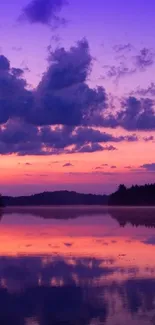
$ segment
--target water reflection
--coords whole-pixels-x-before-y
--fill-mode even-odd
[[[108,209],[110,216],[117,220],[120,226],[123,227],[127,225],[127,224],[131,224],[133,226],[137,226],[135,227],[142,226],[155,228],[155,208],[151,207],[136,207],[138,208],[133,207],[130,207],[126,208],[110,208]]]
[[[33,324],[34,319],[36,324],[118,324],[124,324],[125,318],[129,324],[147,324],[153,324],[152,320],[155,315],[154,307],[155,295],[155,280],[147,278],[138,279],[134,278],[127,279],[122,283],[115,281],[107,282],[106,278],[109,274],[117,271],[112,260],[103,261],[95,259],[69,259],[65,260],[61,257],[48,259],[39,257],[18,257],[14,258],[4,258],[0,260],[0,324]]]
[[[1,214],[5,213],[6,214],[20,214],[25,215],[29,214],[29,215],[46,219],[72,219],[85,216],[104,215],[109,212],[108,211],[108,207],[104,206],[56,206],[48,207],[50,206],[45,207],[43,206],[39,207],[36,206],[32,207],[6,207],[5,209],[1,210]]]
[[[0,225],[1,244],[0,249],[0,324],[8,325],[12,324],[31,325],[68,325],[98,325],[102,324],[109,325],[146,325],[155,324],[155,262],[154,258],[155,250],[155,238],[154,231],[155,209],[138,208],[110,209],[97,207],[93,210],[82,208],[74,209],[42,209],[38,212],[37,208],[22,210],[18,208],[12,210],[8,208],[4,210]],[[60,218],[62,211],[62,220]]]
[[[0,221],[4,214],[11,215],[13,214],[26,216],[29,215],[33,217],[39,217],[45,219],[58,219],[63,220],[73,219],[86,216],[92,217],[97,216],[107,216],[107,214],[113,218],[117,220],[120,226],[124,226],[129,223],[134,226],[138,226],[143,225],[147,227],[155,227],[155,207],[122,207],[94,206],[65,206],[60,207],[7,207],[4,209],[0,209]]]

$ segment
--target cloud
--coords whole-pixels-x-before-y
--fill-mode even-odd
[[[127,76],[132,75],[138,72],[143,72],[154,64],[155,60],[155,52],[151,49],[147,48],[143,48],[138,52],[136,51],[137,54],[133,56],[133,54],[131,55],[133,49],[135,51],[134,47],[129,43],[125,44],[119,44],[114,46],[113,49],[116,53],[117,55],[114,60],[119,60],[119,64],[115,65],[104,65],[103,67],[105,71],[105,76],[103,76],[103,79],[107,78],[111,78],[117,85],[121,78],[123,78]],[[137,91],[140,94],[143,89],[137,89]],[[136,94],[133,91],[132,95]]]
[[[22,69],[16,68],[12,68],[10,67],[10,63],[9,61],[5,56],[1,55],[0,58],[0,124],[5,123],[11,118],[19,117],[22,118],[26,119],[26,116],[31,108],[32,108],[33,98],[32,92],[28,91],[26,87],[27,87],[27,83],[23,77],[24,72]]]
[[[108,166],[108,164],[102,164],[99,166],[95,167],[95,170],[100,170],[105,169],[103,168]]]
[[[135,66],[136,66],[136,68],[142,71],[146,70],[146,68],[150,67],[154,64],[155,60],[155,53],[152,49],[146,48],[144,48],[140,50],[140,53],[133,57]]]
[[[146,88],[142,88],[138,87],[138,88],[130,94],[134,95],[147,96],[155,96],[155,83],[151,82],[151,84]]]
[[[120,126],[128,130],[146,130],[155,129],[155,123],[154,104],[153,100],[147,98],[139,99],[133,96],[122,100],[121,105],[121,110],[114,110],[109,113],[108,98],[104,87],[90,88],[87,82],[91,72],[93,59],[90,53],[88,41],[83,39],[74,46],[67,50],[63,48],[58,48],[53,52],[49,52],[48,66],[38,86],[33,90],[28,90],[27,84],[24,78],[24,72],[22,69],[11,67],[8,59],[4,56],[0,55],[0,154],[35,155],[47,155],[81,153],[86,152],[88,153],[107,150],[110,151],[117,150],[113,143],[139,141],[138,137],[135,133],[123,136],[116,136],[99,130],[95,127],[115,127]]]
[[[63,244],[67,247],[70,247],[74,244],[70,243],[65,243]]]
[[[124,136],[120,136],[116,137],[112,135],[105,132],[102,132],[93,128],[87,127],[78,127],[72,138],[73,142],[79,144],[81,144],[91,142],[105,142],[103,143],[110,142],[118,142],[127,141],[129,142],[138,141],[138,136],[137,138],[136,134]]]
[[[122,110],[118,113],[116,118],[117,124],[118,125],[128,130],[155,130],[155,115],[154,102],[152,99],[146,98],[138,99],[135,97],[129,97],[122,102]]]
[[[139,167],[142,168],[148,171],[155,171],[155,163],[147,163],[149,164],[144,164]]]
[[[138,136],[135,134],[131,134],[133,135],[120,136],[119,138],[121,142],[121,138],[122,140],[123,141],[134,142],[138,141]]]
[[[3,55],[0,55],[0,69],[1,73],[5,71],[8,71],[10,68],[10,63],[8,59]]]
[[[127,51],[128,52],[132,51],[133,47],[131,43],[126,43],[128,44],[117,44],[113,46],[113,49],[116,53],[125,52]]]
[[[41,150],[41,145],[39,137],[39,131],[37,127],[31,125],[27,125],[18,120],[16,121],[10,120],[6,125],[0,128],[0,153],[2,154],[23,152],[23,153],[28,151],[33,153],[33,149],[36,152]]]
[[[69,163],[66,163],[62,166],[65,167],[73,167],[73,164]]]
[[[110,167],[112,168],[110,169],[114,169],[118,168],[114,165]]]
[[[31,166],[32,164],[28,162],[26,162],[25,165],[27,166]]]
[[[144,244],[149,245],[155,245],[155,236],[151,236],[146,239],[147,240],[142,241]]]
[[[112,112],[108,112],[108,97],[104,87],[90,88],[87,83],[91,70],[93,60],[90,54],[88,41],[84,39],[68,50],[63,48],[59,48],[49,54],[48,67],[36,89],[32,90],[27,90],[27,84],[24,78],[24,70],[17,68],[11,68],[9,60],[5,56],[0,56],[0,124],[6,123],[10,119],[19,119],[24,122],[36,126],[62,125],[74,128],[78,126],[88,127],[92,126],[115,127],[120,126],[128,130],[136,130],[155,129],[155,125],[154,102],[149,98],[138,99],[134,96],[124,99],[121,104],[122,108],[117,114],[114,107]],[[114,141],[137,141],[136,137],[124,138],[115,138],[106,134],[102,134],[86,129],[86,131],[80,129],[80,135],[76,134],[78,140],[87,133],[87,137],[97,137],[93,142],[101,142],[101,136],[103,142]]]
[[[33,24],[40,23],[38,24],[49,25],[54,24],[56,27],[61,24],[65,22],[65,20],[64,19],[59,17],[59,14],[65,4],[67,4],[67,1],[63,0],[33,0],[27,4],[23,9],[22,15],[21,15],[19,19],[22,20],[26,20],[30,23]]]
[[[98,143],[91,143],[93,144],[86,145],[76,149],[75,147],[75,152],[80,152],[78,153],[86,152],[90,153],[91,152],[102,151],[106,150],[109,151],[113,151],[117,149],[113,146],[112,145],[104,147]]]
[[[107,96],[103,87],[91,88],[86,83],[91,72],[92,60],[89,50],[89,46],[87,40],[83,39],[77,43],[78,44],[67,51],[63,48],[57,49],[49,55],[49,66],[36,90],[35,97],[35,104],[30,116],[29,117],[30,122],[37,125],[53,125],[57,124],[70,125],[92,125],[101,118],[103,119],[102,115],[107,106]]]
[[[38,125],[57,125],[57,124],[74,126],[79,125],[97,125],[100,120],[104,124],[103,114],[107,107],[107,96],[104,87],[90,88],[87,83],[88,78],[91,71],[92,62],[92,58],[89,51],[89,46],[87,41],[83,39],[67,51],[63,48],[57,49],[49,55],[47,71],[44,74],[37,88],[33,90],[28,90],[26,81],[24,78],[24,70],[17,68],[11,68],[9,60],[5,56],[0,56],[0,124],[5,123],[11,118],[19,118],[30,124]],[[111,115],[108,121],[105,120],[105,124],[114,123]]]
[[[145,136],[147,137],[143,137],[143,140],[146,142],[153,141],[154,140],[154,136]]]
[[[87,152],[93,152],[106,150],[110,151],[117,150],[113,145],[109,145],[110,142],[113,143],[118,143],[124,141],[139,141],[135,134],[127,136],[122,136],[116,137],[108,133],[102,132],[93,128],[85,127],[56,126],[53,127],[49,126],[43,126],[39,128],[31,124],[27,124],[18,119],[15,120],[10,120],[4,125],[0,126],[0,154],[12,154],[12,153],[20,155],[47,155],[60,154],[64,153],[67,154]],[[102,144],[108,144],[108,145],[104,146]],[[30,165],[28,162],[26,165]]]
[[[82,39],[81,41],[77,42],[76,46],[71,47],[69,51],[67,51],[63,48],[57,48],[54,52],[50,52],[48,57],[49,67],[47,72],[45,75],[41,84],[42,86],[47,88],[51,87],[53,90],[57,90],[72,86],[72,85],[85,82],[91,70],[92,58],[89,51],[89,45],[86,39]]]
[[[134,74],[136,71],[136,69],[131,67],[132,68],[125,66],[127,65],[123,62],[119,62],[121,63],[117,66],[113,65],[113,66],[106,65],[102,67],[107,71],[105,72],[106,78],[114,78],[114,80],[117,84],[119,82],[120,78],[125,77],[125,76]]]

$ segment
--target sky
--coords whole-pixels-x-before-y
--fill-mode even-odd
[[[154,182],[155,178],[155,110],[154,106],[155,92],[155,84],[154,80],[155,70],[155,22],[154,18],[155,4],[153,0],[145,2],[129,0],[90,1],[64,0],[5,0],[0,6],[0,145],[1,173],[0,190],[2,194],[20,195],[55,190],[74,190],[86,193],[110,193],[116,190],[119,184],[123,183],[127,186]]]

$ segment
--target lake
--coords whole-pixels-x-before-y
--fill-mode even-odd
[[[0,325],[98,325],[102,324],[109,325],[144,325],[155,324],[155,208],[117,208],[95,207],[34,207],[28,208],[18,207],[8,208],[1,211],[0,232]]]

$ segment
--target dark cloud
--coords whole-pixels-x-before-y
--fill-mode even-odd
[[[130,142],[134,142],[138,141],[138,136],[135,134],[131,134],[133,135],[129,135],[122,137],[123,138],[125,139],[123,140]],[[121,140],[121,136],[120,138]]]
[[[147,163],[149,164],[144,164],[139,167],[142,168],[148,171],[155,171],[155,163]]]
[[[68,50],[61,48],[57,49],[49,54],[47,71],[44,74],[37,88],[33,90],[28,90],[27,84],[24,78],[24,73],[23,69],[11,67],[8,59],[0,55],[0,154],[35,155],[45,155],[91,152],[101,151],[105,150],[112,151],[117,149],[112,145],[102,145],[112,143],[139,141],[136,134],[131,134],[123,136],[115,136],[95,128],[96,127],[115,127],[120,126],[128,130],[142,130],[155,129],[155,123],[154,104],[153,100],[147,98],[138,100],[136,97],[130,97],[121,101],[122,108],[117,114],[114,107],[109,114],[107,95],[103,87],[99,87],[94,89],[89,87],[87,83],[91,71],[92,61],[87,40],[83,39]]]
[[[78,127],[76,134],[74,136],[74,141],[76,141],[76,143],[80,144],[92,142],[104,142],[113,141],[114,137],[112,135],[105,133],[100,132],[99,130],[95,130],[91,128],[84,128],[80,127],[79,129]]]
[[[73,164],[69,163],[66,163],[62,166],[65,167],[73,167]]]
[[[65,243],[63,244],[67,247],[70,247],[74,244],[70,243]]]
[[[133,167],[129,165],[130,166],[126,166],[123,168],[130,169]]]
[[[80,152],[78,153],[82,152],[80,153],[85,152],[89,152],[87,153],[91,152],[102,151],[106,150],[109,151],[113,151],[117,149],[113,146],[112,145],[104,147],[98,143],[91,143],[93,144],[86,145],[79,148],[77,146],[77,150],[75,147],[75,152]]]
[[[118,143],[124,141],[137,141],[138,139],[136,135],[123,136],[115,137],[112,135],[92,128],[86,127],[77,127],[77,128],[66,126],[58,126],[54,127],[48,126],[39,127],[29,124],[27,124],[18,119],[14,120],[10,120],[4,125],[0,129],[0,154],[10,154],[15,153],[19,155],[48,155],[66,153],[66,154],[80,152],[91,152],[107,150],[110,151],[117,150],[113,145],[103,146],[102,143]],[[26,163],[27,166],[30,163]]]
[[[140,53],[135,56],[134,56],[133,60],[134,58],[134,63],[137,69],[142,70],[142,71],[149,67],[150,67],[154,64],[155,60],[155,53],[152,49],[146,48],[144,48],[140,50]]]
[[[4,71],[8,71],[10,68],[10,62],[9,61],[5,56],[1,55],[0,56],[0,72],[3,73]]]
[[[5,143],[5,145],[14,144],[25,143],[31,139],[33,140],[32,142],[38,141],[39,137],[39,132],[37,127],[31,125],[27,125],[23,123],[19,120],[9,120],[4,126],[0,128],[0,141]]]
[[[112,168],[110,169],[114,169],[118,168],[114,165],[110,167]]]
[[[100,87],[94,89],[89,87],[86,83],[91,70],[92,58],[89,52],[89,46],[87,40],[83,40],[78,42],[76,46],[67,51],[63,48],[57,49],[49,55],[49,63],[48,68],[37,88],[33,91],[28,90],[26,80],[23,78],[24,70],[15,68],[10,68],[10,64],[7,58],[0,56],[0,123],[4,123],[11,118],[20,118],[31,124],[37,125],[54,125],[58,124],[75,126],[76,125],[91,125],[98,124],[101,119],[103,123],[103,114],[107,106],[107,96],[104,88]],[[114,123],[114,120],[110,116],[109,120],[104,122],[105,124]]]
[[[59,17],[59,14],[62,8],[68,2],[65,0],[32,0],[29,4],[24,7],[20,20],[23,19],[27,20],[28,22],[32,24],[39,23],[45,25],[51,25],[51,24],[57,27],[60,24],[64,23],[65,21],[64,19]]]
[[[69,87],[75,84],[82,83],[86,81],[90,71],[91,67],[92,58],[89,51],[89,45],[86,39],[82,39],[84,40],[79,41],[76,46],[72,47],[67,51],[63,48],[57,48],[54,52],[50,52],[48,57],[49,67],[39,87],[42,88],[57,90]]]
[[[25,124],[20,121],[15,121],[11,120],[4,125],[6,126],[1,127],[0,130],[0,154],[12,154],[14,153],[20,155],[24,155],[29,154],[31,155],[36,154],[44,154],[42,150],[42,144],[40,140],[38,128],[34,126]]]
[[[31,92],[26,89],[27,85],[27,84],[24,78],[23,80],[23,75],[24,71],[22,69],[16,68],[12,68],[10,67],[10,63],[6,57],[2,56],[0,56],[0,124],[4,123],[11,118],[13,118],[18,117],[26,119],[26,116],[31,109],[32,107],[33,99],[32,92]]]
[[[126,129],[129,130],[154,130],[155,128],[155,114],[154,103],[152,99],[146,98],[138,99],[134,97],[130,97],[128,98],[122,102],[122,109],[118,114],[116,118],[117,122],[117,125],[121,126]]]
[[[155,129],[155,117],[153,103],[150,99],[145,98],[138,100],[134,96],[123,100],[121,111],[116,115],[114,106],[112,113],[107,112],[108,104],[107,95],[103,87],[99,87],[95,89],[88,87],[87,80],[91,71],[92,62],[92,58],[89,51],[89,46],[87,41],[84,39],[78,42],[76,46],[72,47],[67,52],[64,48],[60,48],[49,54],[49,64],[47,70],[44,75],[37,88],[33,91],[28,90],[26,82],[24,78],[24,70],[17,68],[11,68],[8,59],[0,55],[0,124],[5,123],[10,119],[14,119],[18,118],[26,122],[37,126],[54,125],[67,125],[73,128],[76,126],[94,126],[113,127],[121,126],[128,130],[136,130]],[[113,141],[116,142],[125,140],[121,137],[116,139],[113,137],[105,134],[95,133],[91,130],[80,130],[80,136],[77,132],[76,137],[80,142],[80,137],[84,137],[87,132],[87,138],[97,137],[93,142],[101,142],[101,136],[103,142]],[[126,141],[136,141],[136,137],[130,136]],[[44,136],[49,131],[44,129]]]
[[[81,127],[77,129],[76,133],[74,133],[73,138],[73,142],[76,143],[81,144],[91,142],[105,142],[103,143],[110,142],[119,142],[126,141],[130,142],[134,141],[138,141],[138,137],[134,134],[133,135],[121,136],[116,137],[112,135],[105,132],[102,132],[98,130],[91,128],[84,128]]]
[[[155,236],[151,236],[149,237],[143,241],[142,242],[147,245],[153,245],[154,247],[155,243]]]
[[[121,137],[114,137],[111,135],[104,132],[103,133],[98,130],[97,130],[90,128],[79,128],[72,136],[70,139],[70,144],[76,144],[77,153],[78,152],[83,152],[85,149],[89,151],[97,148],[100,150],[102,150],[102,146],[99,145],[99,143],[116,142],[126,141],[124,140],[127,138]],[[112,147],[114,146],[110,146],[109,145],[108,150],[115,150],[116,148]],[[106,147],[105,146],[103,150],[105,150]]]
[[[154,136],[146,136],[142,138],[144,139],[143,140],[146,142],[153,141],[154,140]]]
[[[102,115],[107,105],[107,96],[103,87],[98,87],[95,89],[90,88],[86,83],[91,70],[92,58],[89,52],[88,42],[85,39],[78,42],[76,46],[72,47],[68,52],[63,48],[58,49],[49,55],[49,66],[40,83],[35,94],[35,103],[34,108],[29,117],[30,122],[39,125],[59,124],[68,125],[91,125],[98,123],[99,119],[103,119]]]

